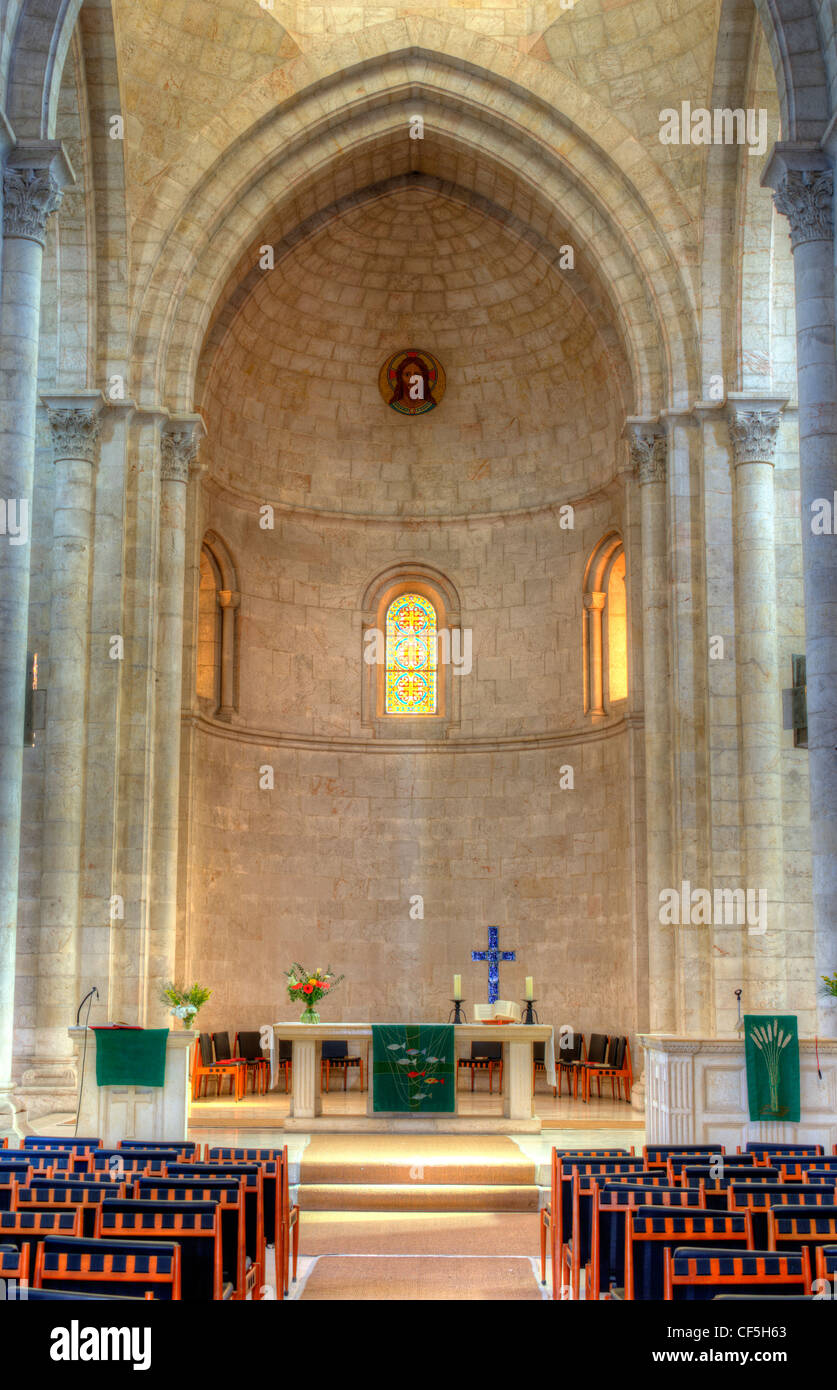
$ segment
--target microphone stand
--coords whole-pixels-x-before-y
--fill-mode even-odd
[[[94,994],[98,1000],[99,994],[97,987],[93,986],[83,998],[77,1010],[76,1026],[80,1026],[80,1015],[84,1004],[88,1003],[87,1013],[84,1025],[85,1029],[82,1060],[80,1075],[77,1107],[74,1130],[74,1137],[77,1137],[86,1058],[88,1023]]]

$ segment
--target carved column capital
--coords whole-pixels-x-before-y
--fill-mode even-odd
[[[798,169],[789,167],[785,169],[774,190],[774,203],[778,211],[789,219],[791,243],[793,250],[801,243],[831,239],[833,235],[833,175],[831,169]]]
[[[241,596],[240,592],[229,590],[218,590],[218,601],[222,609],[228,608],[234,610],[240,606]]]
[[[606,593],[595,591],[584,593],[583,598],[584,607],[589,610],[600,611],[604,609],[606,598]]]
[[[16,146],[11,153],[3,170],[3,237],[30,240],[44,247],[49,217],[60,207],[65,188],[76,180],[60,141],[40,141]]]
[[[628,420],[625,431],[632,467],[636,469],[640,486],[650,483],[665,483],[667,474],[667,439],[664,431],[659,425],[649,422]]]
[[[98,455],[98,444],[102,420],[101,413],[104,397],[98,392],[59,396],[43,396],[42,400],[47,409],[52,436],[54,461],[78,459],[95,465]]]
[[[773,464],[780,425],[786,400],[759,400],[755,398],[741,399],[727,398],[727,416],[736,466],[753,462]]]
[[[161,439],[161,480],[166,482],[188,483],[190,471],[197,467],[197,459],[200,443],[206,431],[200,416],[192,416],[181,420],[173,419],[166,424]]]

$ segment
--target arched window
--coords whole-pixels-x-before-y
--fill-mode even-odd
[[[414,592],[407,592],[393,599],[387,608],[385,631],[385,714],[423,716],[437,714],[437,612],[431,600]]]
[[[623,544],[618,534],[611,532],[603,538],[595,548],[588,562],[584,575],[582,653],[584,696],[584,711],[594,718],[604,717],[618,702],[626,700],[628,695],[628,666],[626,562]]]
[[[221,719],[230,719],[237,709],[236,685],[238,662],[236,614],[240,603],[235,567],[226,545],[216,533],[210,531],[205,536],[200,555],[196,668],[196,693],[209,712]]]
[[[456,677],[470,671],[470,631],[467,644],[463,641],[458,594],[448,579],[432,567],[419,562],[390,567],[369,584],[363,596],[362,725],[380,737],[427,739],[445,737],[449,728],[459,726],[460,682]]]

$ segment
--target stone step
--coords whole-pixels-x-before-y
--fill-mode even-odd
[[[464,1184],[438,1184],[416,1181],[408,1183],[332,1183],[300,1184],[295,1196],[302,1211],[526,1211],[537,1212],[539,1205],[540,1194],[537,1186],[470,1183]]]

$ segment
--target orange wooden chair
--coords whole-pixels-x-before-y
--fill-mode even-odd
[[[192,1099],[197,1100],[210,1079],[216,1080],[220,1098],[222,1082],[226,1079],[230,1080],[231,1091],[237,1101],[243,1099],[245,1082],[245,1068],[241,1059],[216,1060],[213,1055],[212,1041],[208,1033],[201,1033],[195,1041],[192,1063]]]

